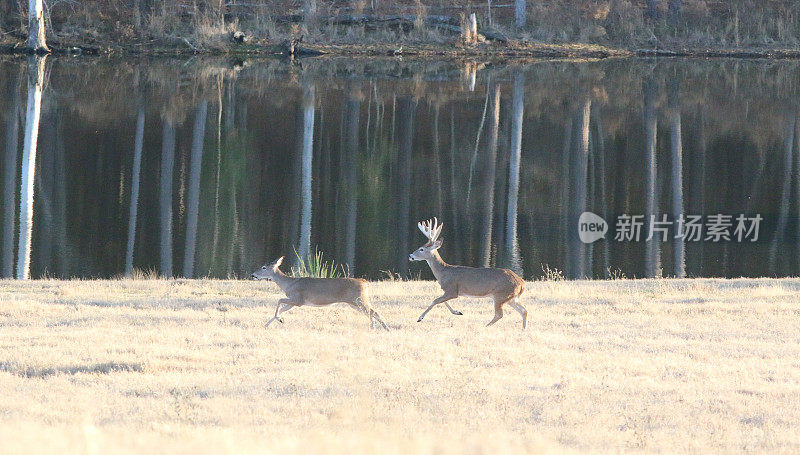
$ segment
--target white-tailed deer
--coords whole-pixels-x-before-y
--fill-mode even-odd
[[[444,293],[433,302],[421,315],[418,320],[419,323],[431,309],[442,302],[452,314],[461,315],[462,313],[453,309],[447,302],[460,296],[477,297],[493,297],[495,313],[494,317],[486,326],[490,326],[503,317],[503,305],[508,304],[521,314],[523,322],[523,330],[527,324],[527,311],[519,302],[519,298],[524,290],[524,280],[510,270],[498,268],[476,268],[450,265],[444,262],[437,250],[441,247],[443,241],[438,239],[443,226],[435,219],[417,223],[418,227],[428,239],[427,243],[410,254],[409,259],[413,261],[426,261],[430,267]]]
[[[305,277],[297,278],[288,276],[279,269],[284,257],[281,257],[269,265],[263,266],[251,275],[253,279],[258,280],[267,279],[275,282],[288,298],[279,299],[274,317],[267,322],[267,327],[275,320],[284,323],[280,315],[295,307],[306,306],[321,307],[337,303],[346,303],[355,310],[365,313],[370,319],[370,328],[373,328],[373,317],[384,329],[389,330],[379,314],[372,308],[369,299],[367,280],[352,278],[317,278]]]

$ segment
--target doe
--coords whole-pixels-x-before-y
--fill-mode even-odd
[[[274,317],[267,322],[266,327],[276,320],[283,324],[281,315],[295,307],[305,306],[322,307],[337,303],[346,303],[352,308],[367,315],[370,319],[370,328],[373,328],[373,319],[377,321],[384,329],[389,330],[380,316],[372,307],[369,300],[368,284],[366,280],[353,278],[321,278],[303,277],[297,278],[288,276],[279,269],[284,257],[280,257],[270,265],[265,265],[251,275],[253,279],[258,280],[267,279],[275,282],[282,291],[286,294],[287,298],[283,298],[278,301]]]

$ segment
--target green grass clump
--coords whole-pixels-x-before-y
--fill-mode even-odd
[[[326,261],[323,252],[315,249],[314,253],[304,258],[295,250],[295,255],[299,264],[291,269],[291,275],[295,277],[334,278],[345,277],[349,275],[349,271],[344,264],[337,264],[334,260]]]

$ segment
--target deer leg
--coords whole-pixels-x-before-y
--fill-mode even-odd
[[[381,326],[387,331],[389,331],[388,327],[384,322],[378,313],[378,312],[373,309],[370,309],[370,320],[372,321],[373,316]]]
[[[454,310],[447,302],[443,302],[446,307],[452,314],[457,315],[463,315],[463,313],[457,310]]]
[[[360,301],[355,301],[357,302],[348,303],[350,307],[359,312],[363,313],[369,317],[370,323],[370,329],[374,328],[373,317],[376,320],[388,331],[388,328],[374,309],[366,305]]]
[[[522,305],[518,303],[518,298],[515,298],[514,301],[508,303],[513,308],[518,312],[519,312],[522,317],[523,325],[523,331],[526,327],[527,323],[527,311]]]
[[[458,297],[458,294],[447,293],[441,296],[434,300],[432,304],[420,315],[417,322],[421,322],[428,312],[435,306],[439,304]]]
[[[513,300],[513,298],[505,299],[499,299],[495,298],[495,313],[494,317],[487,325],[487,327],[492,325],[496,322],[503,317],[503,311],[502,306],[507,303]]]
[[[297,303],[289,299],[284,298],[279,300],[276,307],[276,311],[274,317],[269,320],[265,326],[265,328],[270,326],[269,325],[276,320],[281,323],[284,322],[280,315],[285,312],[298,305]]]

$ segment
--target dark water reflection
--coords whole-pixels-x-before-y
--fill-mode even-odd
[[[800,268],[797,218],[800,213],[800,118],[798,114],[800,67],[796,62],[669,60],[626,60],[595,62],[543,62],[515,65],[379,60],[317,59],[293,63],[276,61],[176,60],[107,61],[51,58],[48,63],[35,161],[32,230],[22,218],[23,145],[29,65],[23,60],[0,60],[1,248],[2,276],[10,276],[29,259],[31,277],[110,277],[145,269],[172,276],[244,276],[268,259],[322,250],[360,276],[381,277],[387,271],[405,276],[430,276],[427,267],[406,261],[409,251],[423,242],[415,221],[436,215],[444,222],[442,257],[455,264],[510,266],[532,279],[550,267],[570,277],[647,276],[795,276]],[[758,241],[646,241],[647,223],[640,241],[614,241],[614,224],[604,239],[587,246],[578,239],[578,217],[587,209],[612,222],[621,215],[762,215]],[[20,246],[28,230],[32,233],[30,252]]]

